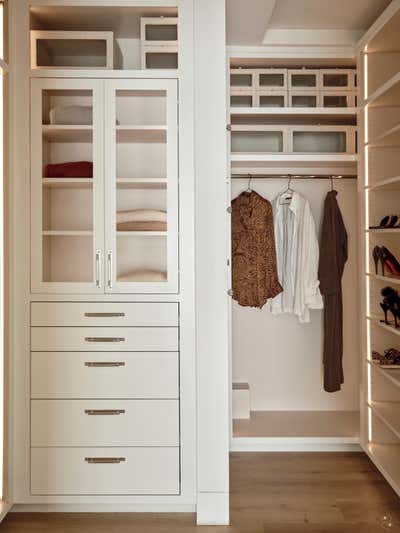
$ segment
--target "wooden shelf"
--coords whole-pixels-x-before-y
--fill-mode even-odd
[[[393,325],[388,325],[383,322],[380,322],[381,318],[373,316],[370,316],[366,318],[372,322],[370,323],[372,323],[383,329],[384,329],[389,332],[396,335],[400,335],[400,327],[396,329]]]
[[[74,188],[87,189],[93,187],[93,178],[42,178],[42,186],[50,188]]]
[[[138,236],[142,237],[167,236],[167,231],[117,231],[116,233],[119,238],[121,236],[126,237]]]
[[[400,190],[400,176],[394,176],[396,177],[389,178],[382,180],[381,180],[373,185],[367,187],[365,188],[372,191],[375,190]]]
[[[371,365],[371,367],[375,369],[383,375],[390,381],[395,385],[400,388],[400,366],[399,364],[399,368],[387,368],[376,363],[371,360],[367,359],[367,363]]]
[[[379,147],[384,146],[395,146],[400,145],[400,123],[386,131],[375,139],[372,140],[365,144],[370,147],[379,146]]]
[[[147,179],[135,178],[128,178],[126,179],[117,179],[117,187],[121,189],[165,189],[167,186],[167,178],[151,178]]]
[[[373,279],[392,284],[399,284],[400,286],[400,276],[394,276],[386,275],[384,276],[371,273],[367,273],[367,276],[371,277]]]
[[[400,402],[372,402],[368,404],[371,408],[374,413],[379,417],[381,421],[385,423],[392,432],[400,439]]]
[[[387,81],[375,91],[371,94],[372,95],[363,102],[366,105],[377,107],[378,106],[398,106],[400,101],[400,72],[398,72]]]
[[[43,138],[50,142],[91,142],[93,135],[93,130],[92,126],[88,125],[89,126],[81,125],[77,126],[52,125],[42,125]]]
[[[313,108],[303,107],[305,108],[297,107],[284,107],[280,108],[276,107],[231,107],[230,112],[231,116],[251,117],[274,116],[278,116],[315,117],[322,116],[326,118],[333,117],[337,118],[340,117],[349,117],[356,116],[358,111],[357,107],[341,108],[335,108],[317,107]]]
[[[93,235],[93,231],[73,230],[46,230],[42,231],[43,236],[79,236],[77,237],[84,236],[91,236]]]
[[[366,448],[367,453],[378,469],[386,479],[398,495],[400,496],[400,463],[399,459],[400,455],[400,444],[381,444],[369,443]]]
[[[123,143],[136,142],[149,142],[166,143],[167,135],[167,130],[166,126],[116,126],[116,132],[117,142]]]

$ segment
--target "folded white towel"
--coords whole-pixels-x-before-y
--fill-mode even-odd
[[[139,269],[127,273],[120,276],[118,276],[118,282],[154,282],[159,281],[163,282],[167,281],[167,276],[166,272],[144,269]]]
[[[92,107],[86,106],[70,105],[72,106],[59,106],[55,107],[50,110],[49,115],[50,124],[59,125],[92,125]]]
[[[130,222],[167,222],[167,212],[162,210],[140,209],[137,210],[117,211],[117,223]]]

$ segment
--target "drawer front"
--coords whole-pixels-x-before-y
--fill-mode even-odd
[[[138,398],[142,399],[151,398],[177,399],[179,395],[179,357],[177,352],[127,352],[122,355],[117,353],[109,352],[31,352],[31,395],[32,399],[49,398]]]
[[[162,448],[31,448],[31,491],[33,495],[116,494],[179,494],[179,448],[170,447]]]
[[[31,351],[136,351],[178,351],[178,328],[168,327],[155,328],[151,327],[128,327],[122,328],[112,327],[108,328],[84,327],[31,327]]]
[[[107,446],[179,446],[179,400],[31,400],[31,447],[65,447],[74,446],[78,447]]]
[[[178,303],[123,303],[93,302],[89,303],[75,302],[33,302],[31,306],[31,326],[134,326],[139,327],[156,326],[174,327],[178,326]]]

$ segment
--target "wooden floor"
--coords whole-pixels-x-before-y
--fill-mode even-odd
[[[400,533],[400,506],[398,498],[364,454],[348,453],[300,453],[233,453],[231,457],[231,526],[195,528],[193,514],[178,515],[124,514],[9,514],[0,526],[0,533],[133,533],[192,533],[202,531],[209,533],[378,533],[387,530]]]

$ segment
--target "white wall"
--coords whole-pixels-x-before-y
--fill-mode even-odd
[[[349,259],[346,265],[343,280],[344,322],[344,366],[345,382],[341,392],[327,394],[323,389],[322,362],[322,327],[323,311],[313,310],[311,324],[299,324],[296,317],[289,315],[275,317],[265,308],[261,310],[241,307],[234,301],[233,306],[233,382],[246,382],[250,384],[251,410],[359,410],[359,360],[357,302],[357,196],[355,180],[335,180],[335,189],[339,192],[338,199],[348,234]],[[330,187],[330,181],[293,180],[292,187],[310,201],[318,231],[321,223],[324,198]],[[269,200],[286,187],[286,180],[253,180],[252,188]],[[248,186],[246,181],[233,180],[232,197],[236,196]]]

